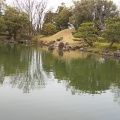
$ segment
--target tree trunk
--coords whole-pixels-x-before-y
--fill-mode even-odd
[[[13,38],[12,37],[12,33],[10,29],[9,31],[9,39]]]
[[[15,30],[14,33],[13,39],[16,40],[17,34],[17,32]]]
[[[93,44],[87,41],[86,37],[84,40],[89,46],[93,47]]]
[[[110,49],[116,40],[114,39],[106,49],[106,50]]]

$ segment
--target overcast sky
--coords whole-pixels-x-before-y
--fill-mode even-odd
[[[72,0],[48,0],[48,5],[54,7],[52,8],[57,8],[57,6],[61,5],[62,1],[63,2],[68,6],[70,6],[72,4]],[[12,3],[16,0],[6,0],[6,3],[10,5],[12,5]],[[41,0],[37,0],[39,1]],[[23,1],[24,1],[25,0],[23,0]]]
[[[72,0],[48,0],[48,5],[51,6],[56,9],[57,7],[57,6],[61,5],[62,1],[63,2],[68,6],[70,6],[72,4]],[[7,3],[12,5],[13,1],[16,1],[14,0],[6,0],[6,4]],[[120,0],[113,0],[117,5],[120,4]]]

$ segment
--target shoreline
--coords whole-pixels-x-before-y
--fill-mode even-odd
[[[49,50],[51,51],[55,49],[58,49],[60,51],[64,51],[62,52],[69,51],[67,52],[72,51],[80,50],[79,51],[90,53],[93,54],[95,54],[107,56],[111,56],[120,58],[120,51],[118,50],[117,50],[113,52],[114,51],[104,50],[92,50],[86,47],[85,47],[78,45],[73,45],[66,42],[67,43],[60,41],[56,41],[44,42],[41,40],[42,41],[33,40],[35,41],[27,40],[20,40],[16,41],[10,40],[3,40],[5,41],[0,41],[0,44],[24,44],[35,45],[39,45],[39,47],[44,47],[45,45],[48,49]]]

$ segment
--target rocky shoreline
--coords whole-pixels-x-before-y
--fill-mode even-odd
[[[116,50],[115,52],[112,52],[108,50],[104,50],[100,51],[96,50],[90,50],[85,47],[87,46],[81,45],[77,46],[77,45],[75,46],[71,45],[67,42],[65,43],[61,41],[54,41],[48,42],[44,42],[41,40],[42,41],[37,41],[33,40],[35,41],[25,40],[20,40],[16,41],[10,40],[3,40],[5,41],[0,41],[0,44],[4,44],[7,43],[5,44],[11,43],[26,44],[36,44],[42,47],[45,46],[49,47],[48,48],[48,50],[52,50],[57,49],[61,51],[73,51],[77,50],[90,53],[97,54],[101,55],[108,56],[120,57],[120,50]]]
[[[53,41],[49,43],[45,42],[47,43],[42,42],[44,41],[40,41],[39,44],[41,46],[47,46],[48,48],[48,50],[52,50],[57,49],[61,51],[73,51],[77,50],[85,52],[97,54],[101,55],[108,56],[120,57],[120,50],[118,50],[114,52],[112,52],[108,50],[104,50],[100,51],[96,50],[90,50],[86,48],[87,47],[80,45],[82,46],[73,46],[71,45],[67,42],[68,43],[60,42]]]

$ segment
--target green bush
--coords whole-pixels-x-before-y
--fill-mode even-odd
[[[22,34],[20,35],[20,39],[25,40],[31,40],[33,37],[34,36]]]
[[[81,36],[81,34],[76,32],[75,34],[74,32],[73,36],[76,38],[80,38]]]
[[[50,23],[46,23],[48,24],[44,24],[42,31],[43,34],[46,35],[52,35],[56,33],[57,32],[57,28],[54,24]]]
[[[105,38],[101,37],[98,37],[98,42],[106,42]]]
[[[73,38],[73,41],[82,41],[84,39],[82,38]]]
[[[0,36],[0,40],[3,40],[7,39],[7,36]]]

